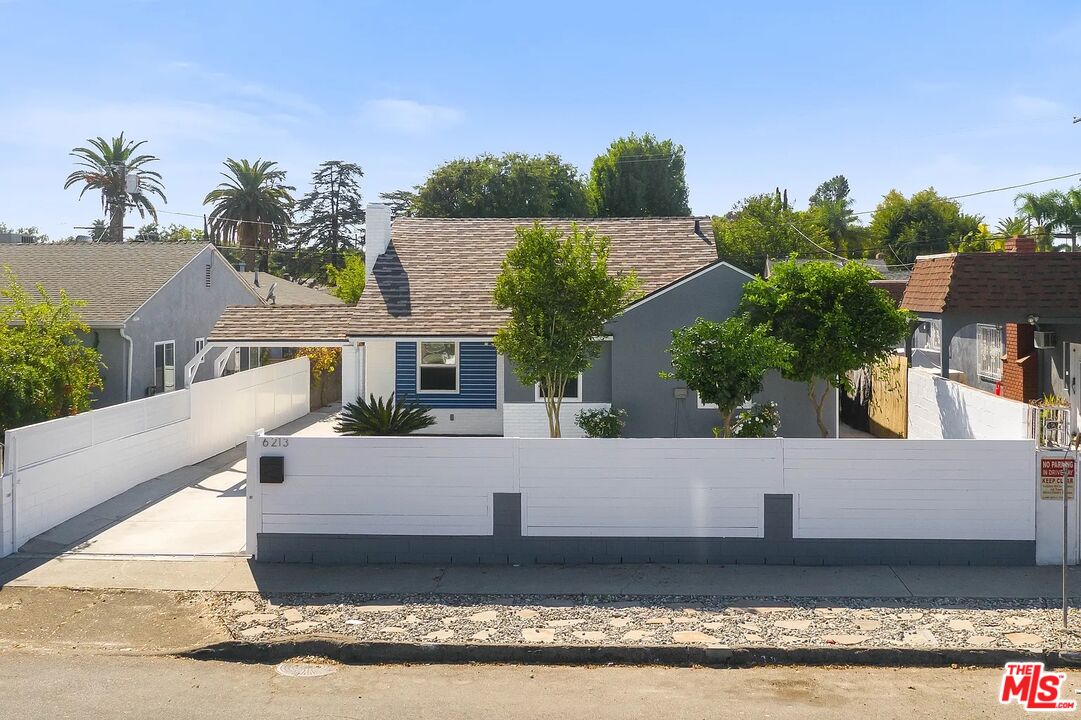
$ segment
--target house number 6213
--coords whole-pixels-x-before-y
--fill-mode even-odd
[[[289,443],[288,438],[263,438],[262,443],[263,447],[288,447]]]

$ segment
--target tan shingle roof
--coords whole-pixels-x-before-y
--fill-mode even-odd
[[[265,299],[272,284],[276,284],[275,291],[275,304],[279,306],[288,305],[337,305],[344,304],[340,299],[324,290],[297,283],[268,273],[260,272],[258,276],[259,287],[255,286],[255,272],[245,271],[240,274],[258,296]]]
[[[1081,253],[964,253],[918,258],[903,298],[902,307],[919,312],[1015,312],[1049,316],[1076,315],[1081,304]]]
[[[203,243],[73,243],[0,244],[0,267],[9,266],[25,289],[32,290],[39,282],[54,299],[62,288],[72,298],[86,301],[86,306],[80,309],[81,318],[89,325],[120,325],[160,288],[207,246]]]
[[[346,329],[354,324],[357,311],[354,306],[341,304],[314,306],[235,306],[227,308],[220,316],[209,337],[209,341],[262,342],[272,348],[275,342],[322,342],[346,341]]]
[[[516,242],[515,227],[534,223],[529,218],[481,219],[399,218],[393,222],[391,247],[376,262],[374,274],[360,300],[350,334],[365,336],[453,335],[466,336],[492,336],[503,323],[508,315],[492,306],[492,293],[504,256]],[[609,266],[612,271],[636,270],[645,293],[653,292],[717,260],[710,218],[699,218],[697,235],[695,217],[678,218],[570,219],[541,219],[543,225],[568,231],[574,221],[612,239]]]

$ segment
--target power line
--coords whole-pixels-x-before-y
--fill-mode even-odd
[[[828,250],[814,241],[809,237],[793,223],[789,222],[787,223],[800,235],[806,240],[820,250],[834,257],[848,262],[850,259]]]
[[[1007,186],[956,195],[946,197],[947,200],[956,200],[986,194],[1016,189],[1049,182],[1081,176],[1081,171],[1069,174],[1048,178]],[[878,209],[852,213],[855,215],[864,215],[873,214]]]

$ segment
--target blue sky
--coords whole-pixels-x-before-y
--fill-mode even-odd
[[[364,195],[413,186],[442,161],[487,151],[555,152],[584,169],[617,136],[646,130],[684,144],[693,211],[720,214],[745,195],[785,187],[801,205],[820,181],[840,172],[849,177],[858,210],[870,210],[891,187],[909,193],[931,185],[950,195],[1081,171],[1081,126],[1070,122],[1081,110],[1081,7],[1071,2],[724,3],[476,2],[205,2],[0,0],[0,149],[0,220],[10,225],[36,225],[57,238],[101,215],[98,198],[61,188],[72,163],[66,153],[89,136],[118,134],[147,139],[164,177],[169,201],[161,210],[198,214],[226,156],[277,159],[301,192],[318,161],[343,158],[365,167]],[[965,208],[994,219],[1012,213],[1013,191],[964,200]],[[202,225],[198,219],[162,214],[161,221]],[[1036,188],[1068,187],[1071,180]]]

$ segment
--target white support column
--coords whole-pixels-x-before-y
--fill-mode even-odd
[[[258,535],[262,529],[262,503],[259,473],[259,458],[261,454],[260,444],[265,433],[264,429],[258,429],[248,439],[246,449],[246,498],[247,502],[246,513],[246,552],[252,555],[254,559],[258,560]]]
[[[193,382],[199,368],[212,347],[205,343],[204,346],[200,351],[184,368],[184,387],[189,389]]]
[[[223,376],[225,366],[233,355],[236,348],[230,345],[223,348],[221,353],[215,361],[214,372],[214,376],[215,378]]]
[[[342,404],[353,402],[364,393],[364,379],[365,349],[363,345],[351,344],[342,348]]]

